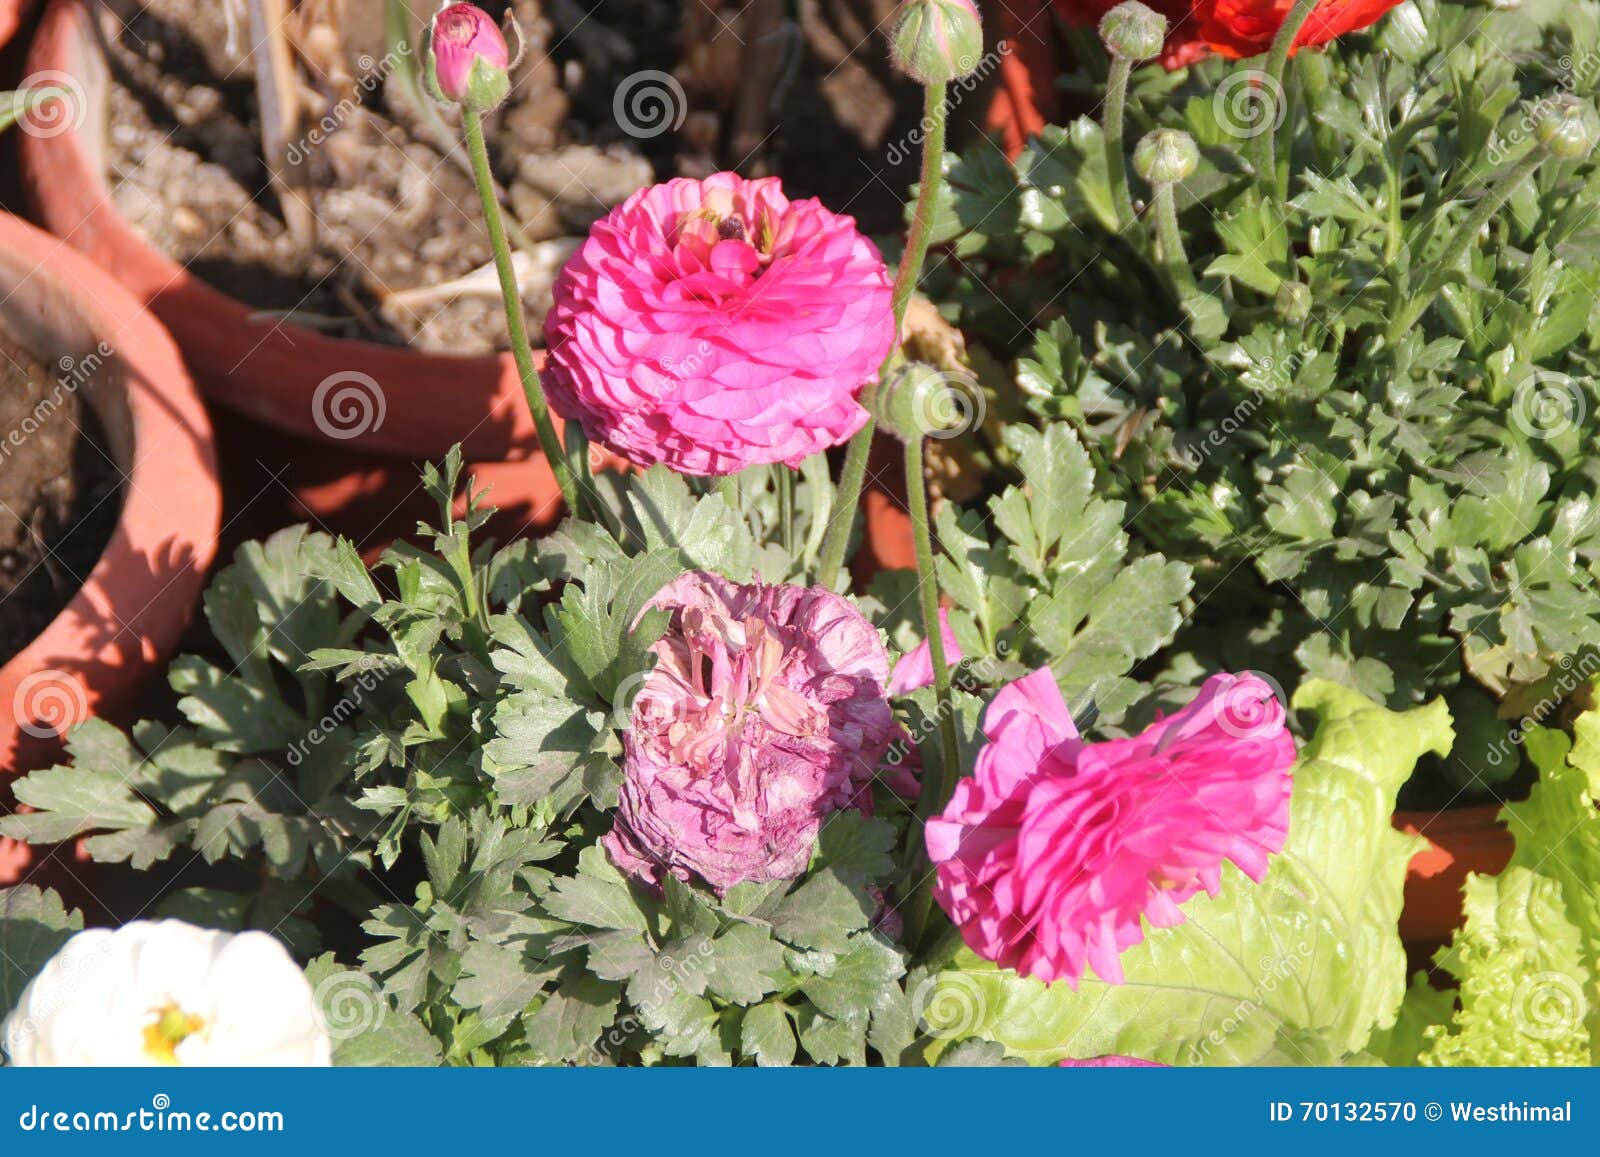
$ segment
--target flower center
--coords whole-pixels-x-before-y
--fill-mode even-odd
[[[205,1022],[200,1018],[187,1013],[176,1004],[169,1003],[154,1011],[154,1018],[143,1030],[144,1050],[146,1055],[165,1065],[178,1065],[176,1051],[179,1045],[205,1027]]]

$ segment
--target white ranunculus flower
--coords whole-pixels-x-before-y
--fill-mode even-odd
[[[277,940],[261,932],[234,934],[203,929],[175,920],[133,922],[117,930],[95,929],[75,934],[30,983],[0,1033],[10,1063],[19,1066],[329,1066],[332,1046],[321,1012],[304,974]]]

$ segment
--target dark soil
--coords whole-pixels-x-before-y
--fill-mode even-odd
[[[32,641],[71,600],[105,549],[120,515],[120,473],[101,447],[104,443],[70,378],[58,379],[28,352],[0,334],[0,662],[7,661]]]
[[[256,307],[333,333],[458,353],[481,353],[504,345],[504,326],[476,195],[459,149],[447,157],[387,57],[378,0],[318,0],[338,11],[338,48],[302,65],[307,91],[298,141],[317,234],[310,248],[291,235],[261,155],[249,27],[229,27],[229,0],[119,0],[120,32],[111,43],[110,175],[119,209],[152,243],[222,290]],[[899,226],[899,200],[913,178],[914,149],[892,149],[916,124],[919,92],[887,66],[885,20],[894,0],[803,0],[796,6],[760,0],[512,0],[529,49],[514,76],[513,95],[488,128],[496,174],[531,259],[522,284],[531,328],[537,334],[554,275],[591,222],[642,185],[677,175],[699,176],[723,168],[782,176],[790,196],[821,196],[834,210],[854,214],[868,232],[893,232]],[[614,115],[619,85],[643,70],[671,74],[684,95],[677,129],[631,136]],[[417,294],[474,272],[484,271],[466,288]],[[440,110],[448,122],[445,144],[459,141],[452,110]],[[432,14],[432,2],[412,4],[418,15]]]

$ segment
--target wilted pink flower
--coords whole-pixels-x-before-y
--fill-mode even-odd
[[[604,842],[615,864],[629,873],[658,883],[666,870],[684,880],[697,875],[721,892],[739,883],[793,878],[805,869],[821,823],[832,812],[865,802],[865,790],[888,744],[894,722],[884,689],[889,660],[875,629],[848,600],[819,587],[733,583],[713,573],[689,573],[669,584],[649,605],[671,611],[670,628],[652,649],[658,661],[636,698],[624,744],[624,781],[614,826]]]
[[[879,367],[895,336],[888,275],[876,248],[856,231],[852,219],[829,213],[815,199],[790,203],[774,178],[755,180],[723,172],[702,180],[677,179],[638,192],[596,225],[557,279],[545,328],[549,357],[544,377],[551,405],[566,418],[579,421],[587,434],[640,466],[662,463],[690,475],[727,475],[754,464],[798,463],[819,450],[842,443],[863,425],[868,415],[856,397]]]
[[[430,44],[434,73],[440,92],[450,101],[465,102],[471,97],[474,67],[481,61],[486,68],[503,75],[510,66],[510,54],[504,35],[487,13],[472,3],[457,3],[442,8],[433,18]]]
[[[933,683],[934,675],[929,640],[925,640],[901,657],[895,666],[888,687],[891,696],[903,696]],[[950,625],[947,609],[941,608],[939,612],[940,634],[947,666],[953,666],[964,657]]]
[[[1183,922],[1181,904],[1201,890],[1217,893],[1224,859],[1259,883],[1287,835],[1293,741],[1284,728],[1284,710],[1267,683],[1253,674],[1212,676],[1192,703],[1129,740],[1082,742],[1048,667],[1011,684],[997,695],[984,720],[988,744],[979,752],[974,776],[959,783],[948,806],[925,828],[928,851],[937,868],[935,896],[976,954],[1045,981],[1065,979],[1074,989],[1088,964],[1108,983],[1124,980],[1118,954],[1144,939],[1142,919],[1159,928]]]

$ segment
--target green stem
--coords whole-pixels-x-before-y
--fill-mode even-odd
[[[1130,194],[1124,140],[1126,96],[1133,64],[1126,58],[1118,55],[1112,58],[1107,85],[1102,128],[1108,179],[1119,232],[1134,226],[1136,218]]]
[[[1180,305],[1186,307],[1198,288],[1183,245],[1176,210],[1175,196],[1172,183],[1162,182],[1154,185],[1151,210],[1155,223],[1159,262],[1169,278]]]
[[[794,471],[786,465],[778,465],[777,470],[777,491],[781,537],[786,557],[793,559],[795,550],[795,536]]]
[[[904,456],[905,477],[917,559],[919,604],[931,662],[940,735],[940,759],[930,759],[926,745],[921,745],[924,771],[917,815],[924,820],[942,810],[951,795],[960,766],[959,734],[953,707],[952,687],[939,616],[939,593],[924,475],[924,446],[921,437],[907,439]],[[921,939],[931,907],[931,875],[921,843],[921,823],[908,827],[912,889],[907,899],[907,929],[913,946]]]
[[[500,282],[513,355],[541,445],[570,513],[578,516],[583,509],[573,470],[553,426],[548,407],[534,364],[526,329],[520,293],[493,180],[480,114],[477,110],[463,106],[463,121],[474,178],[479,194]],[[582,460],[587,474],[587,455]]]
[[[1317,115],[1326,103],[1329,86],[1327,59],[1323,53],[1306,51],[1296,58],[1311,127],[1313,147],[1317,155],[1319,167],[1325,171],[1333,167],[1337,158],[1337,142],[1331,132],[1317,120]]]
[[[933,550],[923,462],[923,441],[919,437],[907,440],[905,448],[906,483],[917,558],[919,602],[933,670],[933,678],[944,756],[937,767],[927,768],[933,775],[925,776],[919,808],[925,816],[942,809],[954,784],[955,772],[959,767],[958,731],[952,705],[952,687],[939,618],[939,587]]]
[[[897,355],[905,313],[920,276],[929,246],[933,212],[942,176],[946,121],[946,84],[938,83],[926,87],[924,124],[928,127],[923,147],[918,198],[893,288],[892,303],[896,338],[879,372],[880,380]],[[836,498],[824,540],[819,571],[819,584],[832,590],[841,571],[864,480],[875,424],[871,417],[849,444]]]
[[[1320,0],[1297,0],[1274,37],[1267,57],[1264,82],[1269,100],[1276,101],[1286,99],[1283,80],[1289,54],[1300,31],[1318,4]],[[1280,200],[1285,192],[1280,189],[1277,173],[1275,132],[1269,127],[1252,139],[1255,146],[1254,166],[1258,183],[1263,188],[1275,192]]]
[[[1425,288],[1441,274],[1454,267],[1482,229],[1500,209],[1518,186],[1546,159],[1546,150],[1536,145],[1480,199],[1436,259],[1426,267],[1412,283],[1424,291],[1412,294],[1401,308],[1396,311],[1386,332],[1386,342],[1391,346],[1422,317],[1437,295],[1437,286],[1431,289]]]

